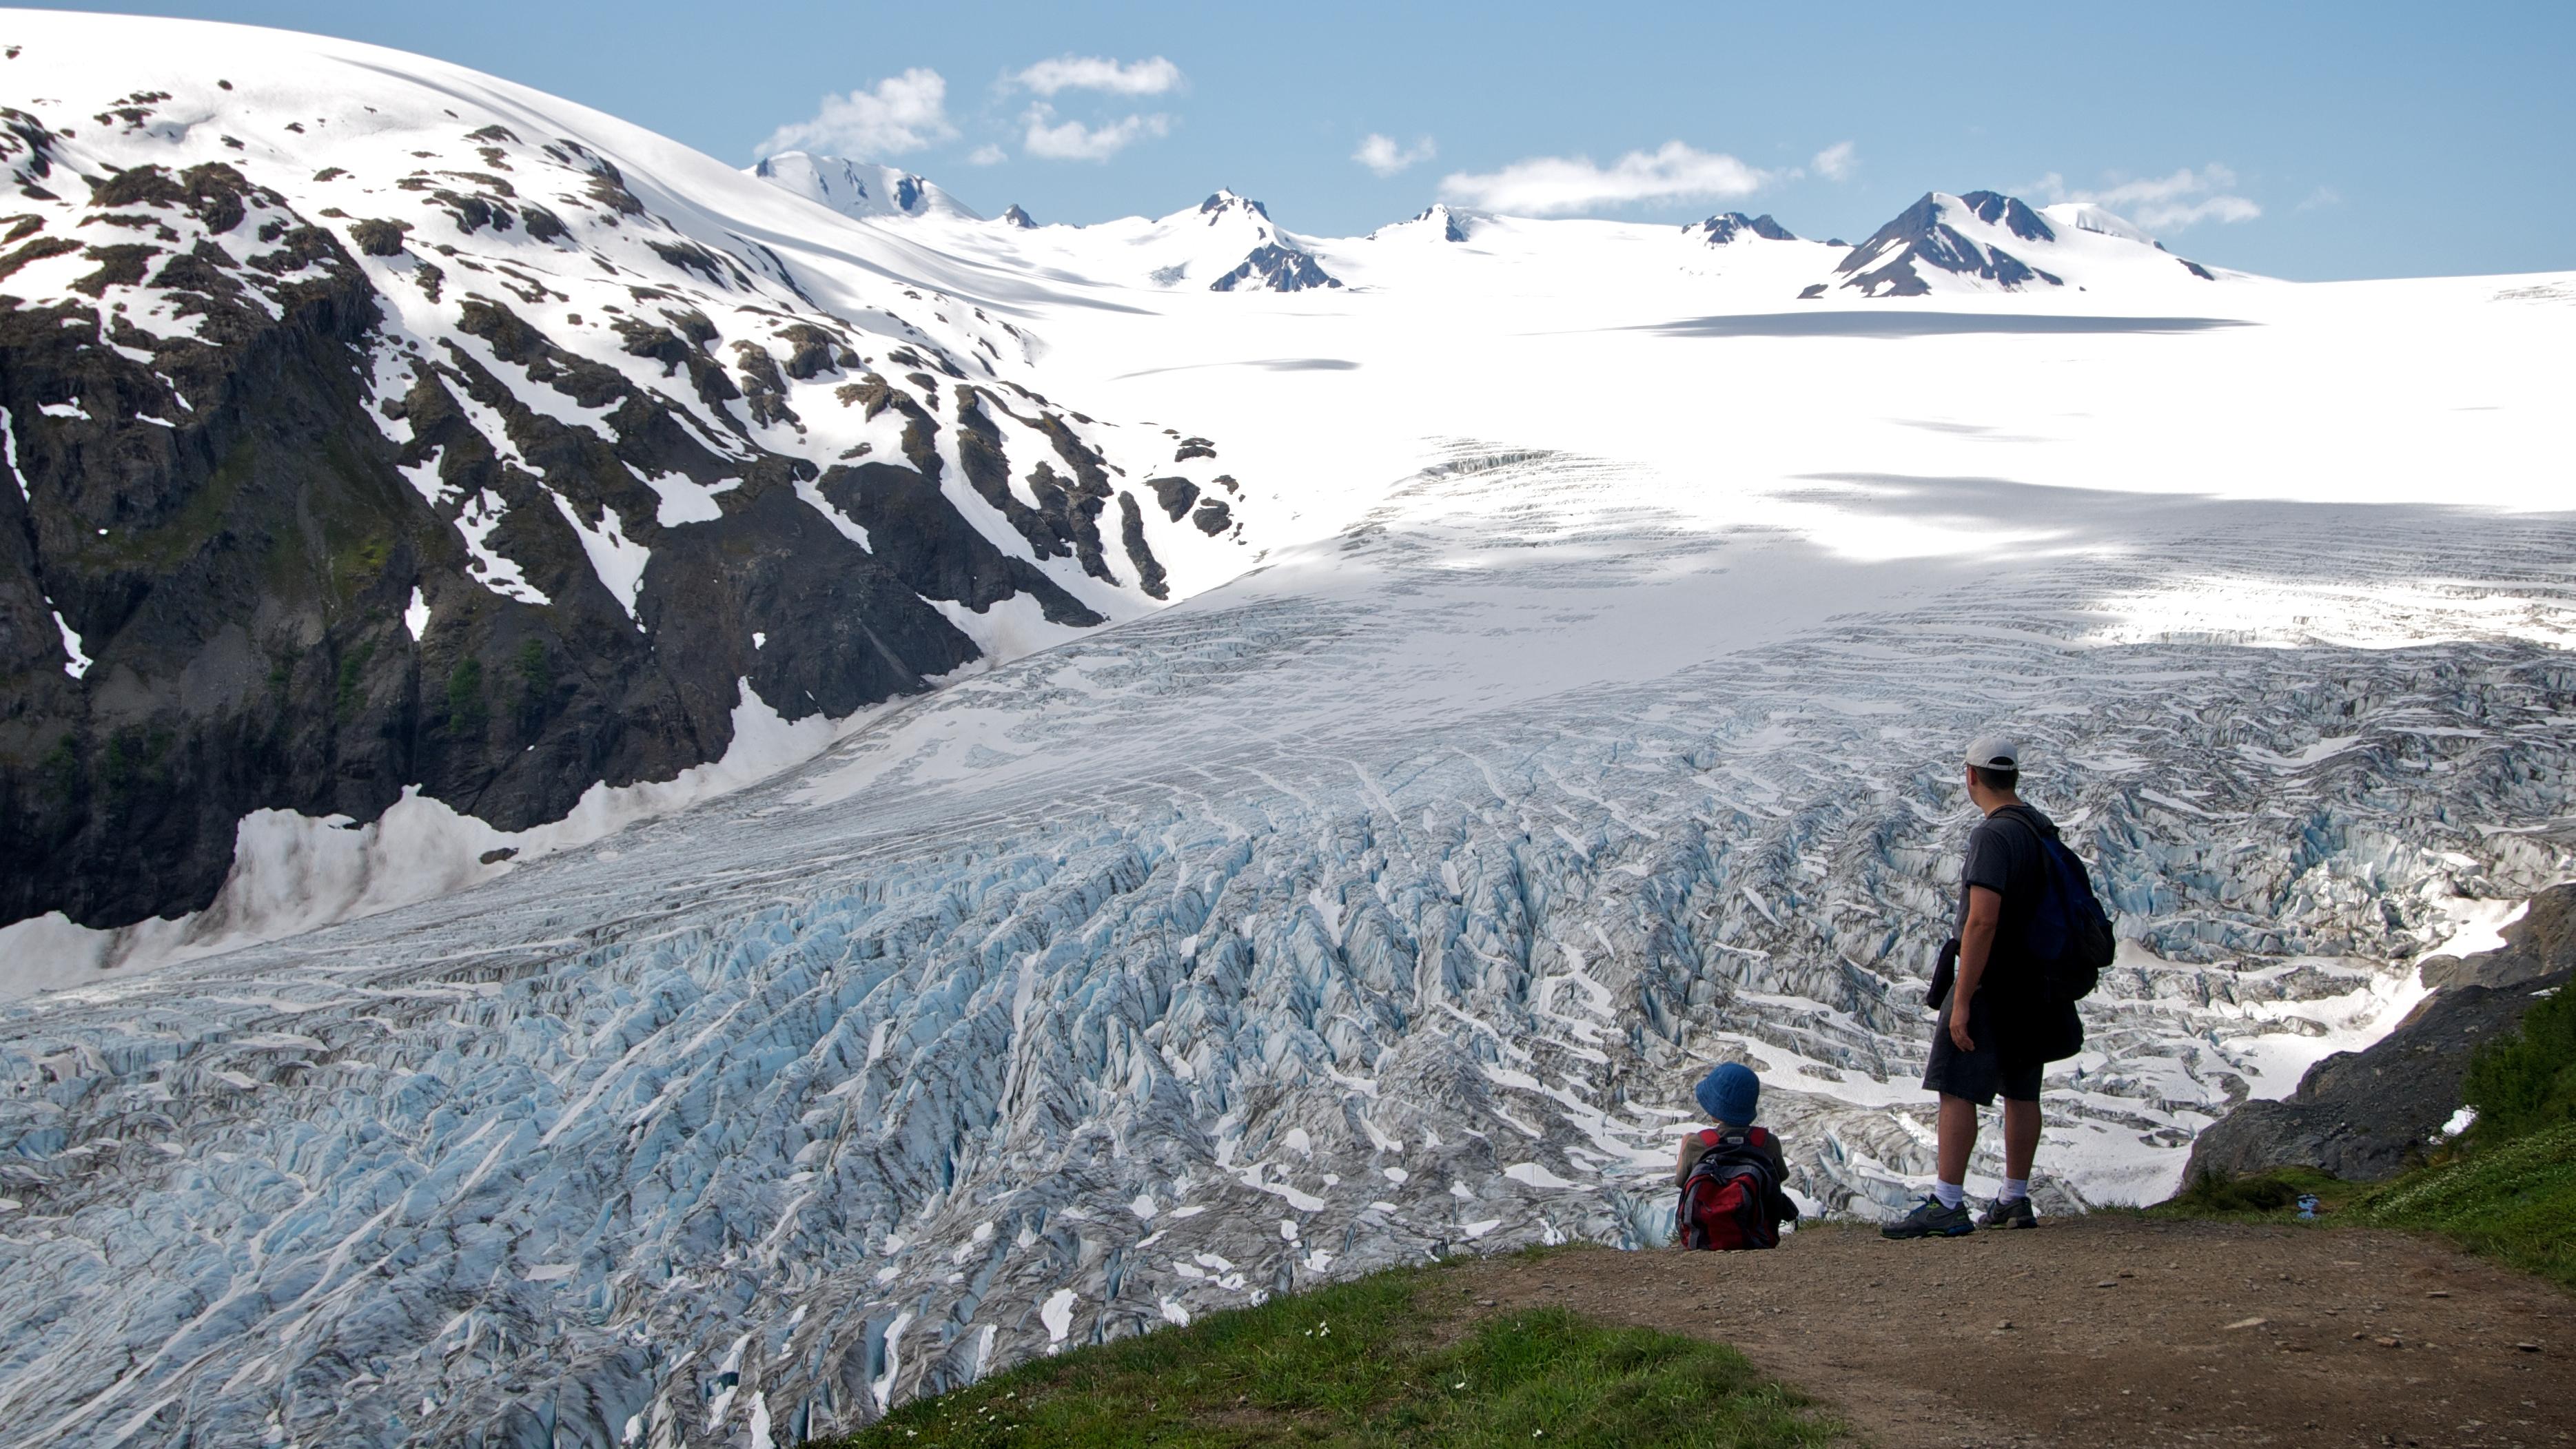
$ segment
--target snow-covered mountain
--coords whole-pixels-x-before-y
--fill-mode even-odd
[[[1468,241],[1475,226],[1491,218],[1481,213],[1440,203],[1432,205],[1411,218],[1379,228],[1367,234],[1364,240],[1371,241],[1461,243]]]
[[[59,1444],[771,1446],[860,1424],[913,1393],[1378,1265],[1566,1239],[1654,1242],[1690,1081],[1714,1059],[1756,1063],[1808,1207],[1869,1217],[1930,1170],[1921,985],[1956,899],[1959,742],[1996,725],[2029,737],[2032,793],[2095,864],[2126,946],[2047,1093],[2043,1209],[2161,1196],[2205,1124],[2406,1015],[2423,951],[2462,948],[2576,863],[2570,736],[2576,525],[2563,510],[2570,278],[2210,284],[2097,213],[1934,208],[1958,236],[2067,281],[2000,290],[1916,260],[1924,297],[1831,285],[1843,248],[1756,232],[1432,211],[1360,239],[1291,238],[1243,200],[1092,227],[846,215],[579,107],[415,56],[236,27],[0,11],[0,142],[27,221],[0,214],[0,516],[0,830],[76,815],[133,870],[170,857],[170,799],[266,769],[308,791],[233,827],[244,847],[198,942],[241,947],[145,973],[55,917],[0,927],[0,1423]],[[641,745],[731,730],[724,761],[662,786],[593,787],[562,823],[511,830],[466,813]],[[1343,287],[1213,290],[1266,245],[1298,253]],[[340,801],[412,777],[431,785],[366,819]],[[920,660],[930,615],[980,657]]]
[[[1308,242],[1277,227],[1262,203],[1221,188],[1196,206],[1157,218],[1132,217],[1082,226],[1016,226],[996,240],[961,238],[956,244],[969,250],[979,245],[1006,248],[1004,264],[1016,270],[1038,270],[1061,278],[1160,291],[1185,290],[1227,293],[1298,292],[1344,285],[1319,263]]]
[[[2158,290],[2178,276],[2213,282],[2220,275],[2197,263],[2171,255],[2141,229],[2098,206],[2066,202],[2038,212],[2018,199],[1992,191],[1975,191],[1957,196],[1931,191],[1858,245],[1834,267],[1836,280],[1811,284],[1804,295],[1817,296],[1836,286],[1870,297],[1903,298],[1943,292],[2016,291],[2038,288],[2153,287]]]
[[[239,28],[9,13],[0,134],[0,404],[12,484],[0,490],[0,669],[13,683],[0,760],[0,924],[53,912],[108,928],[207,908],[234,872],[244,820],[306,857],[417,794],[439,840],[409,888],[364,862],[368,898],[473,880],[576,810],[595,827],[637,808],[631,792],[725,758],[746,731],[792,756],[820,746],[832,721],[1217,581],[1246,563],[1232,482],[1161,428],[1120,427],[1052,401],[1027,329],[930,281],[898,242],[647,132],[484,75],[375,49]],[[242,925],[239,899],[187,930]]]
[[[762,159],[749,169],[751,174],[795,195],[853,217],[930,216],[972,221],[983,217],[922,176],[891,167],[788,150]]]

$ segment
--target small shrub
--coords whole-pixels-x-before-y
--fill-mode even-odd
[[[516,665],[520,678],[519,714],[523,733],[533,734],[543,725],[554,682],[554,671],[548,651],[541,640],[531,639],[524,642],[516,656]]]
[[[336,677],[334,701],[336,719],[344,722],[352,717],[360,704],[364,670],[375,650],[375,642],[369,641],[342,658]]]
[[[2478,1114],[2473,1133],[2481,1143],[2503,1141],[2552,1124],[2576,1120],[2576,993],[2563,989],[2532,1006],[2524,1015],[2520,1034],[2481,1046],[2473,1055],[2463,1081],[2464,1099]]]
[[[448,721],[451,729],[463,732],[479,731],[488,716],[484,699],[482,666],[478,659],[467,657],[456,662],[447,678],[446,693]]]
[[[2193,1217],[2276,1213],[2294,1208],[2301,1195],[2312,1194],[2323,1197],[2342,1184],[2329,1174],[2305,1168],[2282,1168],[2238,1178],[2222,1178],[2206,1169],[2173,1198],[2151,1210],[2163,1214]]]

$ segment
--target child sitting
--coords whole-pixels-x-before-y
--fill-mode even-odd
[[[1696,1101],[1716,1125],[1683,1137],[1674,1177],[1681,1193],[1677,1208],[1677,1243],[1685,1248],[1726,1250],[1776,1247],[1781,1223],[1796,1221],[1799,1212],[1784,1190],[1785,1160],[1776,1137],[1754,1123],[1761,1088],[1757,1074],[1742,1064],[1724,1063],[1711,1070],[1695,1090]]]

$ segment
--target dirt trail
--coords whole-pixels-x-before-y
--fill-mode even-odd
[[[1794,1234],[1770,1254],[1625,1254],[1596,1249],[1462,1266],[1458,1290],[1499,1310],[1554,1303],[1605,1321],[1649,1325],[1733,1343],[1766,1371],[1835,1406],[1868,1442],[1886,1449],[2014,1443],[2129,1446],[2198,1444],[2494,1446],[2576,1444],[2576,1298],[2545,1283],[2407,1234],[2148,1220],[2105,1214],[1947,1241],[1883,1242],[1872,1229],[1835,1226]]]

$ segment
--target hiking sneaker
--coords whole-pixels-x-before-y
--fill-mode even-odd
[[[1953,1237],[1966,1235],[1975,1231],[1976,1223],[1964,1203],[1956,1207],[1943,1208],[1936,1197],[1928,1195],[1905,1216],[1882,1226],[1882,1236],[1889,1239],[1911,1239],[1929,1236]]]
[[[1977,1221],[1979,1227],[1991,1229],[2031,1229],[2037,1226],[2035,1212],[2027,1195],[2007,1202],[1999,1198],[1991,1203]]]

